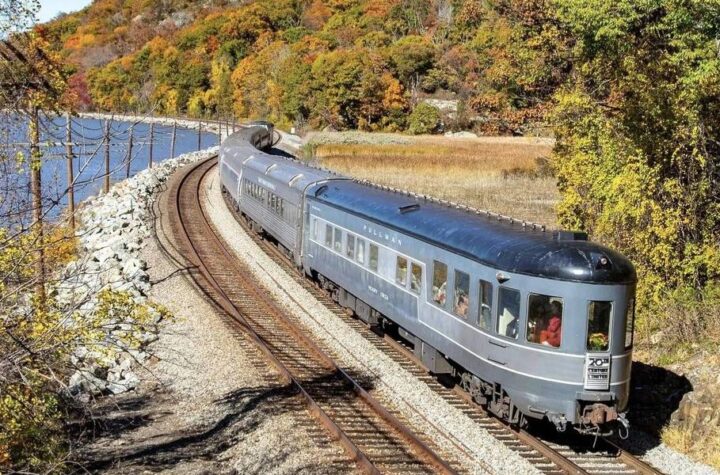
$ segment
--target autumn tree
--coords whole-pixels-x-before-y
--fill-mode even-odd
[[[588,230],[592,236],[627,253],[638,267],[640,283],[638,297],[642,308],[656,310],[643,315],[656,317],[642,320],[644,331],[664,327],[681,316],[664,313],[668,303],[689,294],[700,300],[717,294],[720,263],[720,87],[720,59],[716,45],[720,34],[720,2],[632,1],[615,2],[559,0],[558,16],[577,40],[572,53],[575,58],[572,79],[558,94],[555,115],[558,143],[555,153],[562,199],[558,211],[562,226]],[[696,328],[702,329],[712,314],[705,311]]]

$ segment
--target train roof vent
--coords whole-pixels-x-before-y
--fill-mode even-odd
[[[562,241],[588,241],[588,235],[586,232],[578,231],[556,231],[553,236],[555,240]]]
[[[402,206],[401,205],[398,209],[401,214],[404,214],[412,212],[420,209],[420,204],[416,203],[406,205]]]
[[[292,178],[288,183],[288,186],[292,186],[291,187],[300,179],[305,175],[301,173]]]

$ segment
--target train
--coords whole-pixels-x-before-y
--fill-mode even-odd
[[[627,417],[633,342],[636,272],[630,260],[618,252],[588,240],[586,232],[556,230],[425,196],[352,179],[271,151],[276,131],[270,122],[252,122],[223,141],[219,153],[219,175],[224,195],[254,231],[271,238],[305,276],[315,280],[340,304],[375,329],[394,329],[431,373],[453,380],[496,416],[518,426],[546,420],[561,432],[571,427],[581,434],[626,437],[630,430]]]

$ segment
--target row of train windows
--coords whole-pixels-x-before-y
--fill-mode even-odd
[[[528,315],[526,329],[526,340],[531,343],[559,348],[562,342],[563,298],[530,293],[528,300]],[[605,301],[590,301],[588,308],[588,320],[586,346],[588,351],[608,351],[610,344],[610,325],[613,312],[613,302]],[[494,331],[502,336],[514,339],[519,338],[521,296],[520,291],[500,285],[498,292],[497,320]],[[456,316],[467,319],[470,306],[470,278],[468,274],[455,269],[452,311]],[[433,261],[433,273],[431,301],[442,309],[447,309],[448,266],[440,261]],[[479,279],[479,301],[478,324],[483,330],[492,331],[492,302],[493,288],[490,282]],[[632,346],[634,317],[634,301],[630,300],[626,313],[625,348]]]
[[[347,238],[343,247],[343,231],[340,229],[329,224],[325,224],[325,230],[324,243],[327,248],[341,254],[363,266],[366,265],[374,272],[378,272],[379,254],[379,250],[377,245],[370,243],[368,247],[368,255],[366,263],[366,240],[347,232]],[[319,243],[320,227],[321,223],[315,219],[312,225],[312,239]]]
[[[480,279],[478,283],[479,299],[478,326],[487,331],[494,331],[503,337],[519,339],[521,293],[517,290],[503,286],[498,287],[497,325],[492,329],[492,310],[493,286],[490,282]],[[526,330],[526,338],[529,343],[559,348],[562,343],[563,298],[530,293],[528,301],[528,314]],[[379,250],[377,245],[368,242],[369,257],[366,264],[365,259],[366,241],[350,232],[343,240],[343,230],[325,223],[324,243],[325,247],[345,256],[377,273],[379,265]],[[606,301],[591,301],[589,305],[586,346],[589,351],[608,351],[610,343],[610,327],[613,303]],[[396,256],[395,269],[395,283],[410,290],[418,296],[421,292],[423,284],[422,265],[401,256]],[[467,320],[472,303],[470,299],[470,274],[456,269],[454,273],[454,288],[452,292],[452,314]],[[430,302],[448,311],[448,265],[433,260],[432,291],[428,296]],[[634,301],[630,300],[626,315],[625,348],[632,346],[634,315]],[[312,237],[318,243],[321,223],[317,220],[312,221]]]
[[[345,247],[343,251],[343,230],[326,223],[325,228],[325,247],[331,249],[340,254],[344,252],[346,257],[360,264],[365,266],[365,240],[351,233],[346,233]],[[395,281],[400,286],[408,288],[414,293],[419,295],[422,288],[422,268],[419,263],[413,262],[401,256],[397,256]],[[377,273],[379,268],[379,247],[370,242],[368,248],[369,255],[367,265],[370,270]],[[313,223],[313,239],[317,241],[319,232],[319,223],[316,219]],[[410,271],[408,280],[408,265]]]
[[[264,188],[245,179],[243,181],[244,191],[247,195],[253,198],[263,204],[274,213],[282,217],[284,214],[284,199]]]

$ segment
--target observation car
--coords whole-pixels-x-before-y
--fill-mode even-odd
[[[273,238],[304,274],[320,282],[340,304],[354,311],[361,320],[380,328],[395,328],[433,374],[451,374],[473,398],[500,417],[517,424],[546,418],[562,432],[569,424],[582,433],[608,435],[616,431],[625,436],[629,429],[625,414],[628,401],[633,335],[636,272],[629,260],[617,252],[587,240],[585,233],[564,231],[550,232],[539,226],[410,193],[361,182],[260,150],[269,146],[273,136],[272,123],[254,123],[226,139],[220,147],[220,176],[224,192],[255,230]]]

